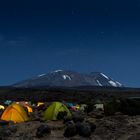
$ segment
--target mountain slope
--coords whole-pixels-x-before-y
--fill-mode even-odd
[[[27,87],[25,88],[32,87],[42,87],[46,86],[51,87],[69,87],[86,86],[109,86],[118,87],[122,87],[123,85],[116,81],[115,81],[104,74],[102,73],[97,72],[93,72],[89,74],[82,74],[77,72],[69,71],[59,70],[57,70],[46,74],[42,74],[30,79],[25,80],[17,83],[12,86],[17,87]]]

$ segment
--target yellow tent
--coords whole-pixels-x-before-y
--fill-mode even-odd
[[[6,108],[2,105],[0,105],[0,110],[4,110]]]
[[[33,109],[29,106],[28,102],[21,101],[23,102],[15,102],[18,104],[26,108],[27,108],[28,112],[28,113],[32,113],[33,111]]]
[[[29,105],[25,105],[26,109],[27,107],[28,113],[32,113],[33,111],[33,110]]]
[[[66,115],[67,117],[71,117],[71,114],[68,108],[63,104],[59,102],[55,102],[53,103],[48,107],[44,113],[44,116],[45,120],[57,120],[57,116],[59,112],[66,112],[67,114]]]
[[[38,102],[37,105],[38,107],[42,105],[44,105],[44,103],[42,102]]]
[[[1,120],[12,121],[16,123],[24,122],[29,120],[28,116],[26,112],[22,106],[18,104],[14,103],[12,104],[6,108],[6,109],[3,113],[1,117]]]

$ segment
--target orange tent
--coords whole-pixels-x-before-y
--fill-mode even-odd
[[[24,122],[29,120],[27,113],[21,105],[14,103],[12,104],[6,108],[1,117],[1,120],[12,121],[16,123]]]
[[[28,113],[32,113],[33,111],[33,110],[28,103],[29,102],[25,102],[24,101],[20,102],[15,102],[18,104],[19,104],[24,107],[27,108],[28,112]]]

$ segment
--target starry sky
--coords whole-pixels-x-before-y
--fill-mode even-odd
[[[49,72],[58,69],[71,70],[86,73],[97,71],[102,72],[125,85],[131,87],[140,87],[140,9],[140,0],[65,0],[4,0],[0,2],[0,85],[9,85],[21,80],[27,79],[36,75]]]

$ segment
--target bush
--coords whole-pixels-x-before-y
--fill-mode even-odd
[[[118,103],[115,99],[110,102],[105,104],[104,107],[104,111],[105,115],[113,115],[117,112],[120,112],[121,105],[119,101]]]
[[[122,114],[133,115],[140,115],[140,101],[129,99],[123,99],[125,100],[121,100],[121,105],[120,112],[124,113]]]
[[[104,111],[105,115],[113,115],[117,112],[120,112],[127,115],[140,115],[140,101],[139,101],[132,99],[120,99],[120,102],[117,102],[117,100],[113,100],[110,102],[105,104],[104,107]]]

